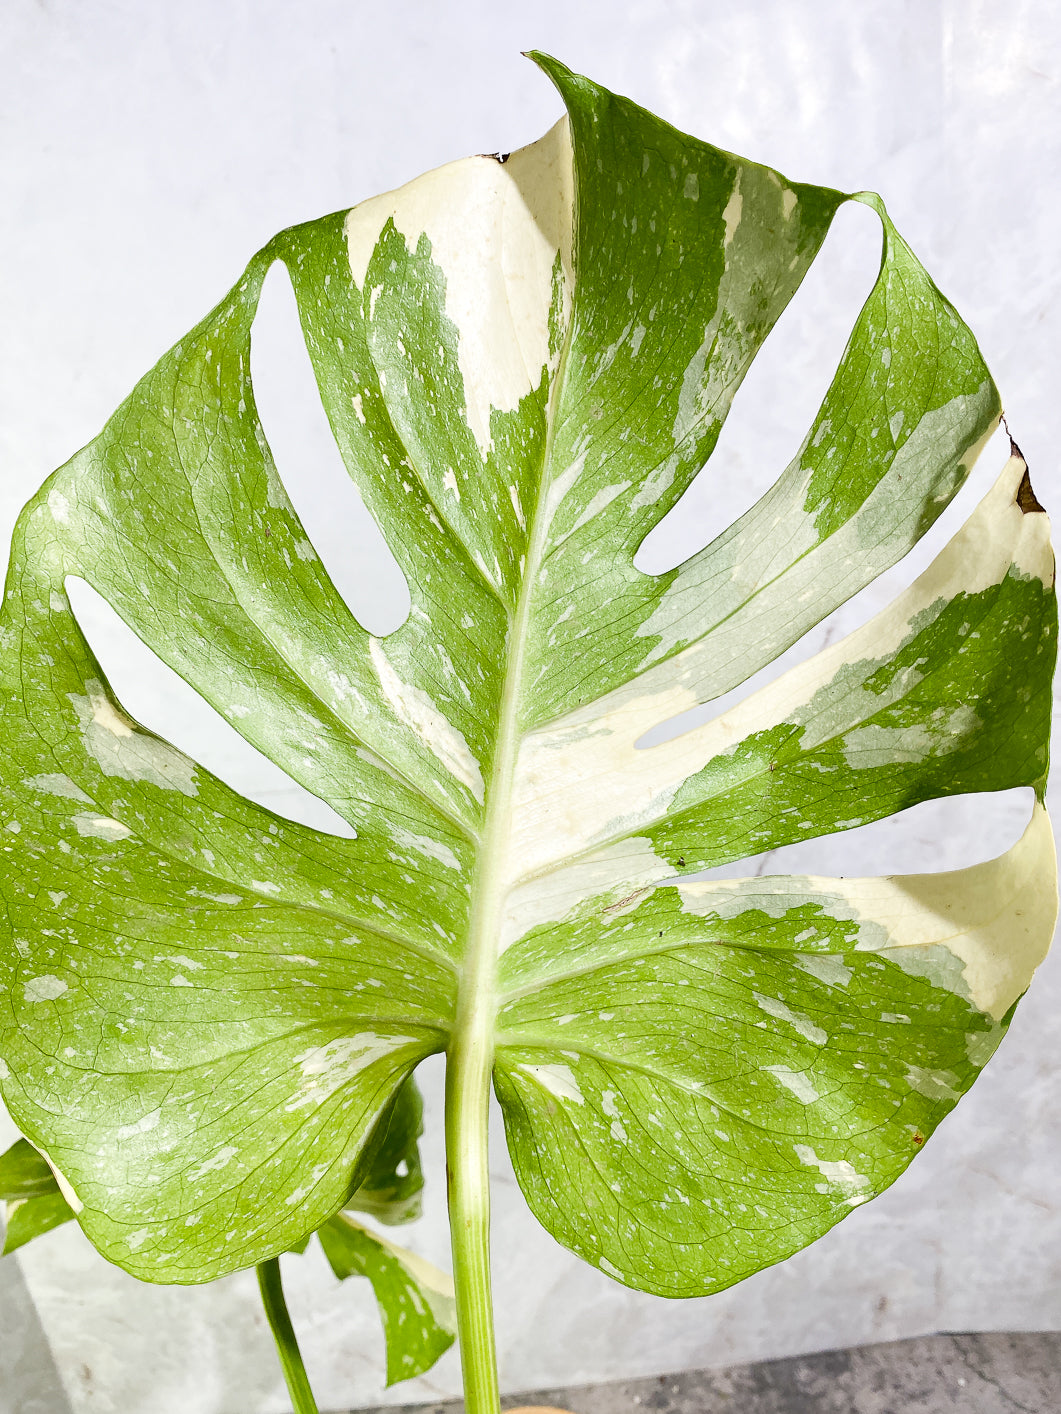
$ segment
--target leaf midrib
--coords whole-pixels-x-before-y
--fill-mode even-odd
[[[459,1058],[478,1051],[479,1070],[488,1077],[492,1070],[498,1005],[497,971],[502,907],[513,886],[509,861],[512,822],[512,801],[518,755],[524,735],[521,720],[525,658],[531,610],[553,514],[549,512],[547,490],[560,404],[576,320],[577,277],[572,273],[571,310],[549,392],[540,475],[515,613],[510,612],[496,745],[485,797],[484,827],[476,853],[476,867],[470,902],[468,942],[457,990],[456,1013],[452,1036],[453,1054]]]

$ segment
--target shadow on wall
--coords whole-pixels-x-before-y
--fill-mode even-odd
[[[4,1332],[0,1346],[0,1414],[71,1414],[71,1407],[61,1381],[36,1308],[15,1258],[0,1262],[0,1331]]]

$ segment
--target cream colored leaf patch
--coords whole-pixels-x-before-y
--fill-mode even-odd
[[[384,226],[391,221],[411,252],[423,241],[445,282],[445,312],[458,334],[457,350],[466,403],[462,412],[484,458],[492,451],[491,411],[511,412],[540,382],[543,371],[550,362],[549,317],[553,294],[553,269],[559,256],[566,284],[571,281],[572,157],[568,122],[562,119],[541,141],[508,156],[503,163],[493,157],[476,157],[450,164],[395,191],[359,204],[347,216],[346,235],[350,266],[356,285],[365,289],[372,256]],[[456,478],[449,472],[454,491],[459,495]]]

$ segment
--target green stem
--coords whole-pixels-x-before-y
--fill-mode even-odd
[[[258,1265],[257,1269],[259,1285],[264,1307],[275,1342],[288,1390],[292,1398],[294,1414],[320,1414],[310,1386],[288,1311],[282,1287],[279,1258],[273,1258]]]
[[[494,1058],[497,1000],[496,969],[500,926],[508,884],[512,789],[519,743],[519,706],[529,598],[525,584],[509,635],[510,650],[502,692],[497,742],[488,790],[479,862],[471,903],[468,941],[458,994],[457,1012],[447,1055],[446,1127],[449,1210],[458,1326],[467,1414],[500,1414],[490,1275],[489,1230],[490,1202],[488,1144],[490,1084]],[[536,568],[534,542],[527,561]]]
[[[508,887],[512,790],[519,744],[519,708],[529,597],[525,583],[509,636],[510,649],[502,693],[497,742],[487,795],[483,835],[471,905],[468,941],[458,994],[457,1012],[447,1055],[446,1128],[449,1211],[458,1327],[467,1414],[500,1414],[490,1275],[489,1229],[490,1201],[488,1146],[490,1084],[494,1058],[497,1004],[496,968],[500,927]],[[533,539],[527,562],[536,569],[541,539]]]
[[[454,1281],[466,1414],[497,1414],[500,1408],[492,1305],[489,1240],[490,1202],[488,1159],[489,1087],[493,1045],[486,1044],[485,1028],[473,1027],[457,1040],[448,1057],[446,1119],[448,1193]]]

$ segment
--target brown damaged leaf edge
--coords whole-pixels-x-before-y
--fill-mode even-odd
[[[1045,513],[1045,508],[1038,500],[1034,492],[1027,467],[1026,465],[1025,470],[1017,492],[1016,502],[1023,514],[1036,513]]]
[[[1045,508],[1039,501],[1034,492],[1031,481],[1026,458],[1010,432],[1004,416],[1001,421],[1009,439],[1011,455],[1024,463],[1025,470],[1017,491],[1016,503],[1023,514],[1038,513],[1046,513]]]

